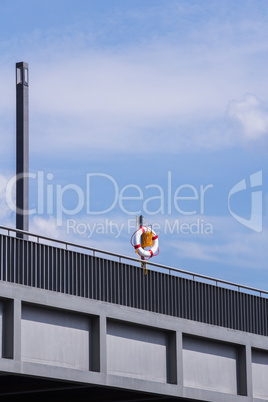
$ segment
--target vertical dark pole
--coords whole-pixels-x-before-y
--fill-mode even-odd
[[[141,216],[138,216],[138,226],[141,227],[145,225],[145,220],[143,215],[139,215]]]
[[[145,225],[145,220],[143,215],[139,215],[141,216],[137,216],[137,226],[141,227]],[[142,264],[141,262],[141,268],[145,269],[144,266],[143,262]],[[144,260],[144,257],[141,257],[141,260]],[[147,269],[146,267],[146,271],[143,271],[147,273]]]
[[[16,228],[22,230],[29,231],[29,218],[28,214],[29,206],[29,181],[28,177],[29,169],[29,93],[28,95],[29,87],[29,80],[28,63],[21,62],[16,64],[16,172],[17,176],[16,189]],[[23,237],[22,235],[18,236],[19,237]]]

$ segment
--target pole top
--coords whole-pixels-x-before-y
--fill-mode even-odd
[[[16,83],[17,85],[22,84],[25,86],[28,86],[29,84],[29,78],[28,67],[28,63],[24,62],[20,62],[16,63]]]
[[[17,68],[22,68],[20,67],[28,68],[28,63],[21,61],[23,62],[17,62],[16,65]]]

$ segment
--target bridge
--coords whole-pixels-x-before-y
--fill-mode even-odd
[[[179,401],[256,402],[268,399],[268,292],[153,263],[149,264],[146,276],[137,259],[29,233],[24,231],[0,226],[0,398],[4,401],[19,400],[26,397],[28,401],[56,399],[87,401]]]

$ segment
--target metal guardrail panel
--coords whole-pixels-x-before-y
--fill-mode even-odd
[[[268,299],[253,295],[163,273],[150,270],[146,276],[140,267],[61,248],[21,239],[12,236],[0,235],[0,280],[53,291],[117,304],[215,325],[267,336],[268,332]]]

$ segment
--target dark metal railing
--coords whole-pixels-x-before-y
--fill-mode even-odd
[[[59,245],[66,250],[71,250],[71,248],[75,248],[77,251],[81,250],[81,252],[88,251],[92,252],[93,257],[97,253],[107,257],[115,257],[120,263],[124,261],[129,261],[139,263],[139,260],[136,258],[112,252],[87,246],[50,237],[42,235],[30,233],[25,231],[7,227],[3,226],[0,226],[0,230],[3,230],[7,232],[8,236],[15,236],[18,234],[26,235],[28,239],[40,243],[40,240],[43,240]],[[197,279],[202,279],[202,281],[207,281],[217,286],[225,285],[229,286],[233,289],[239,291],[254,293],[260,296],[268,296],[268,291],[236,283],[221,279],[214,278],[209,276],[196,273],[182,269],[160,264],[154,262],[148,261],[147,263],[150,267],[155,268],[161,269],[162,271],[171,275],[182,274],[186,276],[195,281]]]
[[[0,226],[0,230],[7,234],[0,234],[0,281],[13,283],[125,306],[205,323],[268,336],[268,298],[260,297],[268,292],[249,287],[174,268],[159,264],[148,262],[151,268],[145,276],[138,259],[131,257],[56,239],[19,230]]]

